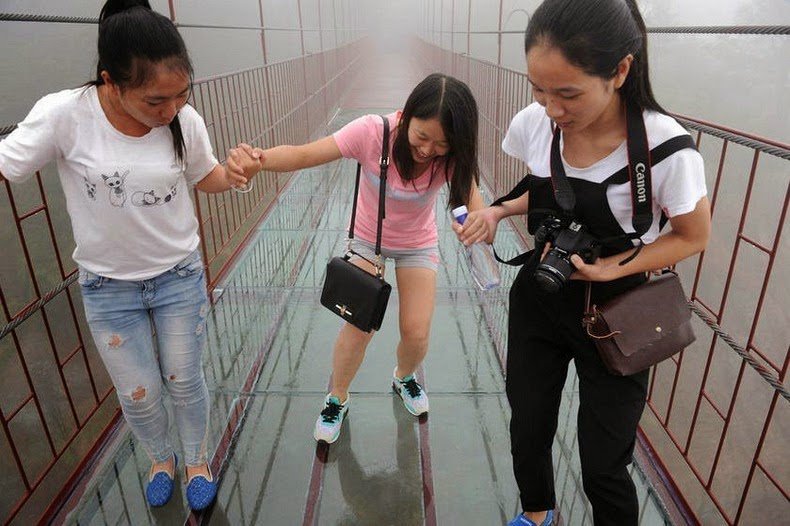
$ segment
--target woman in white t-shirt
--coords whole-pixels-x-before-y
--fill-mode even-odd
[[[77,245],[73,257],[79,267],[79,278],[87,320],[99,352],[113,382],[126,420],[153,462],[145,494],[151,507],[165,505],[172,495],[177,461],[168,433],[168,416],[161,398],[164,388],[170,393],[185,459],[189,505],[198,511],[213,502],[217,487],[207,463],[208,392],[201,365],[201,354],[205,344],[205,320],[208,309],[197,221],[189,195],[192,185],[205,192],[219,192],[242,186],[260,169],[260,161],[248,156],[237,162],[229,157],[227,169],[216,162],[203,119],[186,103],[191,91],[192,68],[184,42],[171,20],[151,10],[149,1],[108,0],[100,13],[97,78],[83,87],[50,94],[38,101],[24,121],[0,145],[0,173],[12,183],[25,180],[51,160],[56,161]]]
[[[461,236],[468,242],[493,237],[499,221],[508,216],[527,213],[530,233],[538,235],[550,216],[578,222],[603,243],[601,256],[590,264],[574,253],[570,278],[562,285],[551,272],[535,272],[550,246],[541,247],[537,235],[535,252],[519,273],[511,288],[506,388],[511,410],[511,451],[523,511],[510,522],[510,526],[552,525],[556,503],[553,478],[552,447],[569,361],[573,359],[579,380],[578,438],[584,489],[591,503],[595,525],[637,526],[638,500],[626,466],[631,462],[637,427],[647,396],[648,370],[626,377],[609,374],[581,323],[585,299],[586,281],[592,282],[592,297],[597,304],[645,281],[645,273],[666,267],[703,250],[709,237],[710,219],[702,159],[685,130],[656,103],[649,83],[645,25],[633,0],[545,0],[530,18],[525,41],[528,74],[536,102],[519,112],[513,119],[501,146],[506,153],[527,163],[529,172],[524,195],[469,215]],[[640,142],[627,139],[626,115],[631,114],[631,123],[643,121],[652,165],[652,222],[635,220],[628,171],[630,145]],[[566,175],[576,205],[556,182],[561,168]],[[637,210],[643,190],[638,186],[640,166],[635,164]],[[660,235],[664,217],[668,218],[672,229]]]
[[[385,116],[390,128],[388,149],[390,156],[386,182],[385,215],[382,228],[381,253],[384,259],[394,259],[399,301],[399,321],[400,335],[391,387],[401,398],[406,409],[416,417],[429,411],[428,396],[414,375],[427,353],[436,289],[436,272],[439,264],[438,239],[435,211],[439,190],[446,184],[449,188],[450,207],[465,205],[472,211],[484,206],[478,188],[477,139],[478,115],[476,102],[468,86],[454,77],[436,73],[428,76],[412,90],[402,110]],[[332,135],[304,145],[284,145],[257,152],[262,157],[264,170],[291,171],[324,164],[342,157],[356,159],[362,166],[353,239],[349,246],[356,254],[351,261],[373,274],[378,216],[380,163],[385,122],[379,115],[366,115],[353,121]],[[332,443],[338,439],[350,402],[349,387],[362,362],[373,332],[365,332],[345,322],[334,345],[331,385],[314,428],[314,438],[320,442]]]

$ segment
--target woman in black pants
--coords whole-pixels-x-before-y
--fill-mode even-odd
[[[704,250],[709,235],[710,219],[702,159],[685,130],[656,103],[649,83],[645,25],[633,0],[545,0],[530,19],[525,40],[529,79],[536,101],[514,116],[502,145],[504,152],[527,163],[529,171],[523,195],[470,214],[463,228],[454,226],[464,243],[493,239],[498,222],[505,217],[527,213],[530,233],[548,233],[548,244],[536,239],[536,250],[521,270],[511,288],[506,390],[512,411],[510,430],[514,470],[524,512],[508,523],[512,526],[552,525],[556,503],[551,453],[561,396],[570,360],[574,361],[579,381],[578,433],[584,490],[592,505],[595,525],[637,525],[638,506],[634,485],[626,468],[631,462],[638,423],[646,400],[648,370],[624,378],[607,372],[582,324],[586,282],[592,282],[592,300],[598,304],[645,281],[647,272],[665,267]],[[573,232],[574,223],[582,225],[588,234],[602,243],[600,256],[588,263],[577,254],[584,242],[572,247],[570,279],[557,278],[553,271],[543,272],[544,282],[535,279],[539,261],[557,267],[557,259],[545,257],[561,232]],[[638,148],[653,167],[646,180],[641,178],[645,164],[630,167],[636,183],[629,182],[630,148]],[[571,191],[554,194],[558,178],[566,180]],[[633,211],[641,205],[648,211],[646,222],[639,221]],[[653,195],[644,200],[645,181]],[[549,292],[546,280],[561,290]],[[672,228],[660,231],[667,219]]]

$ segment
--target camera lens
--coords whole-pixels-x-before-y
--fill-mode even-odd
[[[535,278],[541,288],[545,291],[551,293],[558,292],[569,278],[574,269],[569,260],[570,254],[566,254],[559,251],[556,248],[551,250],[537,267],[535,271]]]
[[[550,293],[556,293],[562,288],[563,284],[562,277],[555,274],[556,270],[552,268],[544,269],[539,268],[535,272],[534,277],[540,288],[544,291]]]

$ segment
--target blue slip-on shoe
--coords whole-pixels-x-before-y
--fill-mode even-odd
[[[539,524],[538,524],[524,516],[522,512],[509,522],[507,526],[551,526],[553,523],[553,517],[554,515],[553,510],[548,510],[547,514],[544,520]]]
[[[146,499],[150,507],[161,507],[168,503],[172,496],[174,489],[174,477],[164,471],[159,471],[149,476],[149,482],[146,488]],[[178,460],[174,452],[173,457],[173,471],[174,475]]]
[[[211,473],[209,467],[209,475],[210,479],[202,475],[196,475],[189,479],[186,489],[186,495],[189,506],[193,511],[200,511],[210,506],[216,497],[218,486]]]

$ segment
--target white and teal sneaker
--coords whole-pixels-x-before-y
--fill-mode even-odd
[[[393,373],[393,379],[392,388],[401,398],[406,409],[412,414],[416,416],[420,416],[427,413],[429,409],[429,403],[427,395],[424,389],[416,380],[414,374],[411,374],[406,377],[401,379],[396,376],[397,366]]]
[[[321,412],[315,424],[314,435],[315,440],[329,444],[333,443],[339,438],[342,424],[347,414],[350,401],[350,393],[344,404],[339,402],[341,401],[336,397],[328,394],[325,400],[325,407]]]

